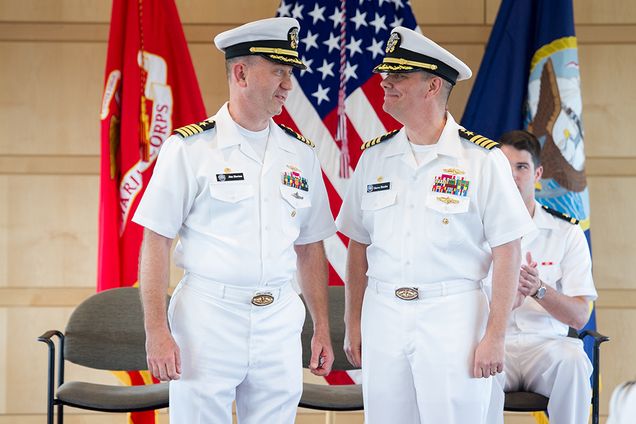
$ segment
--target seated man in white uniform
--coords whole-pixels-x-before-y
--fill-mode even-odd
[[[292,86],[292,67],[305,69],[297,54],[299,23],[292,18],[272,18],[247,24],[217,35],[215,45],[225,53],[230,100],[210,119],[177,129],[161,149],[154,173],[133,220],[145,227],[140,269],[141,290],[146,328],[148,365],[155,377],[170,381],[170,422],[180,424],[231,424],[233,399],[240,424],[293,423],[302,389],[301,334],[306,309],[290,283],[296,271],[314,323],[310,369],[316,375],[327,375],[333,362],[327,311],[327,281],[328,269],[322,240],[336,233],[320,168],[311,142],[287,128],[275,124],[271,117],[280,113]],[[186,273],[173,294],[166,317],[165,296],[168,285],[170,248],[176,235],[180,237],[174,255],[175,261]]]
[[[589,320],[589,303],[597,297],[591,273],[591,257],[585,236],[576,219],[542,206],[535,199],[535,184],[540,180],[543,170],[540,163],[540,144],[534,135],[526,131],[511,131],[500,137],[501,149],[509,160],[517,187],[538,230],[521,238],[522,261],[516,302],[509,321],[506,337],[506,351],[504,373],[494,380],[489,423],[503,423],[504,391],[532,391],[550,398],[548,412],[551,424],[580,424],[588,422],[591,396],[590,380],[592,366],[584,350],[582,341],[577,338],[567,337],[569,326],[580,330]]]
[[[391,32],[383,62],[374,69],[388,74],[381,84],[385,94],[383,108],[403,125],[401,129],[367,142],[350,184],[337,220],[340,231],[349,237],[346,284],[346,329],[345,352],[353,365],[361,366],[366,424],[404,423],[473,424],[484,423],[489,406],[492,376],[503,370],[505,327],[513,302],[519,273],[520,238],[535,228],[514,185],[508,163],[495,142],[462,128],[448,112],[448,98],[455,82],[471,77],[471,71],[462,61],[423,35],[402,26]],[[495,271],[495,293],[490,312],[481,284],[493,262]]]

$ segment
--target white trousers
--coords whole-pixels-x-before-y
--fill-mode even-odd
[[[181,378],[170,382],[170,422],[177,424],[232,424],[232,401],[236,400],[237,417],[240,424],[293,424],[302,390],[302,368],[300,335],[305,315],[305,308],[298,296],[289,285],[271,291],[276,299],[271,305],[255,306],[250,303],[254,290],[234,288],[186,275],[173,294],[168,313],[172,333],[181,351],[182,372]]]
[[[365,409],[365,423],[370,424],[398,423],[403,424],[476,424],[485,423],[491,388],[491,378],[485,379],[472,377],[474,350],[484,334],[488,313],[488,301],[482,290],[475,289],[461,293],[407,301],[397,298],[392,290],[383,292],[371,279],[364,296],[362,315],[362,380]]]
[[[488,424],[502,424],[503,420],[504,391],[530,391],[538,393],[549,398],[548,413],[551,424],[579,424],[588,422],[591,398],[590,378],[593,368],[584,350],[582,340],[563,336],[544,336],[532,334],[509,334],[506,338],[505,373],[498,376],[494,381],[488,420]]]

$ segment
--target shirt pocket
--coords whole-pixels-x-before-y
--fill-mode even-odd
[[[302,222],[308,211],[311,206],[311,200],[308,192],[303,191],[296,188],[280,185],[281,200],[281,223],[283,233],[292,237],[294,241],[299,236]]]
[[[370,234],[372,243],[389,239],[394,233],[396,229],[394,224],[397,212],[397,192],[393,191],[384,191],[380,192],[364,193],[361,200],[361,206],[363,218],[362,219],[364,226]]]
[[[211,183],[209,186],[209,206],[208,211],[209,223],[205,226],[206,232],[216,235],[234,235],[249,232],[251,229],[249,223],[253,222],[256,213],[255,206],[255,189],[253,185],[249,184],[221,183]]]
[[[431,244],[443,248],[461,245],[465,241],[469,216],[470,197],[463,197],[453,196],[445,194],[432,192],[427,195],[424,221],[425,227],[425,233]]]

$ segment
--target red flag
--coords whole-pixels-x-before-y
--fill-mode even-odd
[[[361,154],[360,147],[363,142],[400,127],[399,123],[383,111],[383,91],[380,86],[381,76],[372,73],[373,67],[381,62],[384,55],[384,48],[392,28],[399,25],[415,29],[416,23],[409,2],[405,0],[388,1],[384,0],[353,1],[349,0],[282,0],[276,15],[297,18],[301,24],[299,50],[303,62],[309,69],[295,72],[295,88],[288,97],[285,110],[275,120],[300,132],[316,143],[316,152],[321,163],[333,215],[339,211],[347,186],[348,179]],[[347,238],[339,234],[324,241],[330,268],[329,280],[331,285],[343,285]],[[329,384],[347,384],[358,380],[358,375],[335,372],[326,377]]]
[[[138,277],[138,259],[143,229],[130,221],[150,178],[159,149],[174,128],[205,119],[206,113],[174,0],[113,0],[104,90],[101,108],[101,158],[98,271],[97,291],[135,285]],[[155,423],[155,413],[134,413],[130,420],[135,423]],[[128,378],[134,384],[143,384],[144,378],[132,371]]]

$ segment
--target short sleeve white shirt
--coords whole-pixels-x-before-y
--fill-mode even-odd
[[[364,151],[356,168],[336,222],[340,231],[351,239],[367,245],[368,276],[377,280],[400,284],[417,285],[458,280],[479,281],[486,277],[492,260],[491,248],[518,239],[535,228],[513,181],[510,165],[499,149],[487,150],[459,137],[460,127],[447,112],[447,121],[435,149],[425,156],[418,166],[403,127],[394,137]]]
[[[591,270],[592,264],[590,252],[586,238],[581,228],[554,216],[544,210],[537,202],[533,219],[537,228],[535,232],[523,237],[521,241],[522,253],[522,262],[526,263],[526,253],[530,252],[533,259],[537,264],[540,279],[548,286],[567,296],[581,296],[592,302],[598,297],[594,284]],[[554,318],[534,299],[530,297],[526,297],[522,305],[516,309],[512,311],[508,327],[508,333],[531,333],[543,335],[555,335],[564,336],[568,334],[568,325]]]
[[[319,162],[311,147],[289,135],[270,119],[269,136],[263,159],[256,153],[231,117],[226,103],[212,118],[216,124],[214,128],[184,139],[178,136],[170,136],[161,149],[152,178],[138,207],[133,221],[167,238],[180,237],[174,255],[175,263],[185,270],[224,284],[253,287],[280,284],[292,280],[296,267],[294,244],[306,244],[322,240],[336,233]]]

